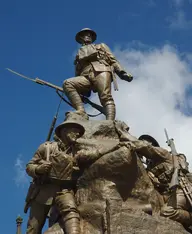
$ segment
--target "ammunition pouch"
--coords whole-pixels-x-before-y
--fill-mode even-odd
[[[165,184],[169,183],[172,177],[173,173],[173,166],[166,163],[161,163],[154,167],[150,168],[149,167],[149,171],[151,171],[155,176],[156,177],[157,177],[160,183]]]
[[[148,171],[148,175],[152,182],[155,188],[156,190],[157,188],[157,191],[161,193],[161,194],[169,190],[169,187],[167,183],[166,184],[160,183],[157,177],[155,177],[155,176],[152,172]]]
[[[55,179],[59,181],[60,180],[69,180],[72,178],[73,168],[73,160],[72,156],[70,156],[62,152],[59,152],[55,155],[50,155],[50,160],[52,164],[52,166],[50,171],[47,177],[50,179]]]

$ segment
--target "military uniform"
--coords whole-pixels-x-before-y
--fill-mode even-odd
[[[128,81],[132,80],[131,74],[129,78],[129,76],[121,66],[106,44],[102,43],[100,44],[84,44],[79,50],[76,56],[75,63],[75,73],[76,77],[70,78],[64,81],[63,88],[65,93],[69,99],[76,110],[80,112],[85,112],[84,107],[81,99],[79,94],[88,95],[90,94],[91,90],[98,93],[99,98],[102,105],[105,109],[106,115],[106,119],[115,120],[115,106],[113,98],[111,94],[111,82],[116,82],[114,74],[115,73],[121,78]],[[77,34],[76,39],[80,44],[81,42],[79,38],[81,33],[82,32],[86,31],[92,32],[94,40],[96,39],[96,35],[92,30],[88,29],[84,29]]]
[[[192,193],[192,187],[190,182],[187,177],[188,171],[188,164],[183,154],[179,154],[174,157],[178,157],[179,169],[179,185],[176,189],[170,190],[169,184],[170,184],[174,170],[173,162],[173,158],[172,154],[166,150],[156,145],[155,146],[146,141],[135,141],[135,149],[137,153],[146,157],[148,161],[147,170],[151,179],[155,187],[160,193],[163,196],[165,204],[161,210],[161,216],[168,217],[183,224],[183,225],[190,226],[192,223],[191,203],[191,199],[187,198],[183,182],[181,181],[185,180],[186,184]]]
[[[38,190],[37,194],[32,200],[30,206],[30,214],[27,226],[27,234],[40,234],[46,220],[49,211],[53,203],[59,208],[59,211],[64,212],[67,220],[67,214],[71,218],[77,218],[79,221],[79,213],[78,213],[74,198],[73,190],[75,186],[76,180],[73,175],[73,168],[74,164],[72,155],[70,147],[66,146],[60,142],[46,142],[39,147],[31,161],[27,164],[26,168],[27,174],[34,179],[36,188],[33,188]],[[48,159],[51,163],[51,168],[49,172],[45,175],[39,175],[36,173],[36,169],[39,165],[43,164]],[[60,200],[64,198],[64,202]],[[66,233],[72,233],[71,231]]]

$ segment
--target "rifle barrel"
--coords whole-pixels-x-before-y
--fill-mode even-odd
[[[164,130],[167,140],[168,143],[169,140],[168,134],[166,129],[166,127]]]
[[[45,81],[38,78],[37,79],[36,77],[35,82],[39,84],[48,86],[52,88],[60,91],[63,92],[63,89],[61,87],[57,86]]]

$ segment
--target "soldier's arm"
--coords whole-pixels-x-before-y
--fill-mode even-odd
[[[108,59],[109,65],[113,66],[114,70],[117,74],[122,71],[125,71],[122,67],[119,62],[115,57],[108,46],[106,44],[102,43],[101,44],[101,49],[105,52]]]
[[[39,176],[36,172],[36,168],[45,160],[44,155],[45,157],[45,144],[44,144],[40,145],[40,146],[35,153],[33,157],[26,166],[26,170],[27,174],[33,178],[37,178]]]
[[[78,56],[77,54],[74,61],[75,71],[75,76],[79,76],[80,74],[81,67],[78,61]]]
[[[160,147],[156,147],[152,146],[153,145],[146,141],[136,140],[138,141],[134,141],[135,150],[138,154],[143,156],[149,159],[155,159],[159,161],[171,161],[172,163],[172,158],[171,154],[167,150]]]

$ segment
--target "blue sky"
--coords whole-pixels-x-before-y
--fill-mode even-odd
[[[27,216],[23,214],[23,205],[28,186],[28,181],[23,173],[23,168],[30,159],[37,148],[46,138],[50,124],[55,113],[59,100],[54,90],[38,85],[10,73],[4,69],[8,67],[33,78],[37,77],[61,86],[64,79],[74,76],[73,57],[78,46],[74,39],[76,32],[85,27],[89,27],[95,30],[99,36],[97,42],[105,42],[113,50],[125,50],[132,45],[139,44],[141,53],[146,48],[159,48],[167,44],[175,48],[181,59],[184,54],[187,65],[187,69],[190,73],[192,57],[192,49],[191,45],[192,37],[192,2],[188,0],[149,0],[93,1],[52,1],[48,0],[44,1],[17,1],[9,0],[1,1],[0,8],[0,72],[1,80],[0,93],[1,113],[0,117],[1,131],[1,156],[0,175],[2,183],[1,204],[2,209],[0,216],[2,233],[15,233],[15,220],[18,213],[24,218],[23,233],[26,227]],[[64,113],[68,108],[67,104],[62,104],[58,123],[63,120]],[[192,113],[189,111],[189,119]],[[187,95],[191,96],[189,90]]]

